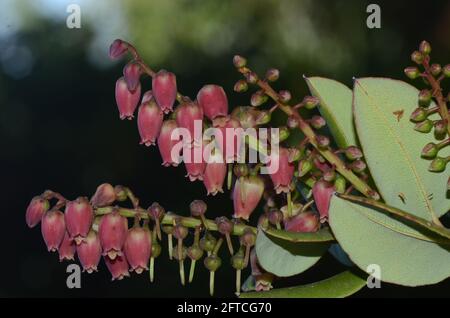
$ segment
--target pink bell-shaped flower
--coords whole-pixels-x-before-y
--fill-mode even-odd
[[[94,207],[102,207],[110,205],[116,201],[116,194],[114,188],[111,184],[107,183],[104,183],[97,187],[95,194],[92,197],[90,201],[91,205]]]
[[[70,235],[66,231],[62,242],[58,250],[60,263],[64,260],[74,260],[74,258],[76,251],[76,245],[74,241],[70,239]]]
[[[78,246],[86,237],[89,232],[92,225],[94,215],[92,207],[86,197],[78,197],[75,201],[71,201],[67,202],[65,212],[65,222],[67,227],[67,231],[71,239],[75,241]]]
[[[185,145],[183,149],[183,159],[187,172],[187,176],[191,182],[197,180],[203,180],[203,175],[206,167],[206,163],[203,156],[203,145],[197,145],[194,143],[190,145]]]
[[[46,244],[48,251],[57,251],[63,240],[66,230],[64,218],[64,214],[57,210],[50,210],[43,215],[41,222],[41,229],[42,235]]]
[[[83,267],[83,271],[90,273],[97,271],[97,267],[99,263],[101,257],[102,251],[99,237],[95,231],[91,230],[86,238],[86,240],[77,246],[77,252],[80,262]]]
[[[315,232],[319,229],[320,225],[319,219],[317,215],[311,211],[303,212],[296,215],[290,218],[284,220],[284,226],[286,231],[293,232]]]
[[[129,270],[129,265],[125,257],[126,256],[118,256],[113,260],[108,257],[104,257],[104,262],[105,260],[106,265],[112,276],[112,281],[117,280],[121,280],[126,277],[130,277]]]
[[[213,126],[220,131],[222,138],[216,139],[217,146],[221,151],[224,155],[225,160],[227,163],[232,162],[238,159],[241,146],[242,136],[243,131],[240,124],[237,120],[230,117],[229,115],[225,117],[217,117],[213,122]]]
[[[117,59],[123,56],[128,50],[128,44],[125,42],[119,39],[117,39],[113,41],[114,42],[110,45],[109,54],[110,58],[113,59]]]
[[[120,115],[120,119],[125,119],[126,118],[130,120],[134,117],[134,113],[139,102],[141,91],[141,87],[139,83],[134,92],[130,92],[128,88],[127,83],[123,76],[117,80],[116,85],[115,93],[116,101],[119,111]]]
[[[161,128],[163,121],[163,113],[157,105],[153,98],[152,100],[141,105],[138,110],[138,119],[137,117],[138,128],[141,138],[141,144],[145,144],[146,146],[155,145],[156,140],[160,133]]]
[[[151,235],[149,230],[138,226],[135,226],[129,229],[125,242],[124,247],[124,252],[130,266],[130,271],[134,271],[140,275],[144,270],[148,270],[148,265],[151,253]]]
[[[290,186],[293,176],[294,176],[295,166],[290,160],[290,154],[288,149],[280,147],[278,154],[273,154],[271,160],[278,160],[278,167],[277,171],[269,175],[270,176],[274,185],[274,188],[277,193],[278,194],[283,192],[286,193],[290,191]],[[270,164],[274,164],[273,162]]]
[[[215,195],[219,192],[223,193],[223,185],[226,175],[227,170],[227,166],[224,161],[222,153],[218,149],[212,154],[210,154],[207,159],[207,162],[203,176],[203,181],[205,186],[207,190],[207,194]]]
[[[135,92],[135,91],[140,83],[141,69],[140,65],[137,63],[133,61],[131,61],[124,67],[123,72],[124,78],[127,84],[128,90],[131,92]]]
[[[170,119],[164,121],[162,125],[160,133],[157,141],[159,150],[162,158],[162,165],[167,167],[172,165],[176,167],[181,161],[181,156],[180,151],[177,153],[172,153],[174,146],[180,142],[179,138],[172,139],[171,137],[174,130],[178,128],[175,120]]]
[[[205,85],[200,90],[197,95],[197,100],[199,105],[202,109],[205,116],[212,120],[219,116],[226,116],[228,113],[228,100],[224,90],[221,86],[215,85]]]
[[[32,228],[36,226],[41,221],[42,217],[48,210],[50,206],[49,201],[39,196],[37,196],[32,199],[27,208],[26,213],[26,222],[29,228]]]
[[[101,220],[99,226],[99,230],[98,232],[103,252],[102,255],[106,256],[112,260],[119,256],[123,256],[122,250],[128,230],[128,222],[126,218],[122,216],[116,211],[111,213],[104,215]]]
[[[312,192],[314,199],[315,204],[320,215],[320,223],[327,222],[329,209],[331,198],[335,191],[335,189],[333,185],[323,180],[319,180],[313,185]]]
[[[192,143],[193,140],[199,142],[198,139],[202,137],[201,134],[203,115],[203,110],[194,102],[185,102],[177,107],[176,112],[175,110],[176,116],[176,120],[178,127],[186,129],[189,133],[189,140],[184,140],[185,143]],[[196,127],[201,130],[195,134]]]
[[[240,177],[236,182],[233,191],[234,217],[243,219],[248,220],[251,214],[257,206],[263,195],[264,191],[264,181],[260,177],[256,176],[248,176],[244,177]]]
[[[153,95],[158,105],[162,111],[166,114],[172,112],[175,101],[176,100],[177,92],[176,76],[172,73],[164,70],[161,70],[153,77],[152,82],[152,87]]]

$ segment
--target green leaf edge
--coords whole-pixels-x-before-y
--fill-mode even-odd
[[[316,232],[307,233],[287,232],[289,231],[280,230],[271,227],[263,230],[264,232],[270,236],[287,241],[296,243],[297,242],[308,242],[312,243],[317,242],[319,243],[324,242],[331,242],[336,241],[329,227],[323,228]]]
[[[249,292],[241,294],[239,298],[343,298],[352,295],[362,289],[367,283],[366,279],[362,278],[361,275],[349,270],[336,275],[321,281],[309,284],[291,287],[282,288],[259,292]]]

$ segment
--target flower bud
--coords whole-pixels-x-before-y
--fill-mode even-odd
[[[432,97],[431,91],[427,89],[424,89],[420,91],[419,96],[419,105],[423,107],[428,107],[430,104]]]
[[[274,225],[278,226],[283,220],[283,215],[281,211],[277,209],[271,209],[268,215],[269,222],[273,225]]]
[[[117,59],[123,56],[128,50],[128,44],[125,42],[119,39],[115,39],[110,46],[109,51],[109,57],[112,59]]]
[[[284,223],[285,230],[289,232],[317,232],[320,227],[319,216],[318,218],[317,214],[311,211],[303,212],[285,220]]]
[[[103,183],[97,187],[95,194],[91,197],[90,204],[94,207],[102,207],[110,205],[116,201],[116,194],[114,188],[111,184],[107,183]]]
[[[239,270],[243,270],[245,267],[245,261],[244,254],[241,252],[237,252],[231,259],[231,264],[234,269]]]
[[[124,252],[130,266],[130,271],[134,271],[138,274],[141,274],[144,270],[148,270],[148,265],[150,257],[152,241],[150,232],[148,229],[136,226],[128,230],[124,245]]]
[[[367,167],[366,163],[364,161],[357,159],[359,160],[356,160],[350,164],[350,167],[354,172],[359,173],[363,172]]]
[[[247,62],[247,61],[244,57],[237,55],[236,54],[233,58],[233,63],[236,68],[241,68],[246,66]]]
[[[126,118],[130,120],[134,117],[134,112],[139,102],[141,86],[139,84],[134,92],[130,92],[123,76],[117,80],[116,85],[115,96],[120,115],[120,119],[124,119]]]
[[[195,121],[203,121],[203,112],[201,108],[196,103],[192,102],[186,102],[181,104],[177,108],[175,112],[176,116],[176,122],[178,127],[187,129],[190,134],[190,140],[194,140],[195,136],[194,132],[195,130]]]
[[[249,72],[244,75],[248,83],[252,84],[256,84],[258,82],[258,78],[257,74],[253,72]]]
[[[74,258],[76,251],[76,246],[75,242],[70,239],[69,235],[66,231],[62,242],[58,249],[60,263],[64,260],[74,260]]]
[[[173,235],[176,239],[180,240],[184,240],[187,236],[189,232],[188,231],[187,227],[184,226],[180,224],[176,224],[178,225],[174,226]]]
[[[424,41],[421,42],[419,48],[420,52],[424,54],[425,55],[427,55],[431,53],[431,46],[428,42],[424,40]]]
[[[165,209],[158,203],[157,202],[153,202],[151,206],[148,209],[149,214],[152,219],[155,220],[161,220],[163,217],[165,213]]]
[[[281,126],[280,128],[279,126],[279,142],[282,142],[288,139],[290,135],[290,133],[289,129],[285,126]]]
[[[313,163],[310,160],[306,159],[302,159],[304,160],[300,160],[298,166],[298,176],[301,177],[305,176],[307,173],[311,171],[313,167]]]
[[[160,133],[157,140],[158,146],[162,160],[162,165],[166,167],[171,166],[177,167],[181,160],[181,156],[180,152],[173,154],[172,151],[175,146],[182,140],[178,137],[172,140],[172,134],[175,129],[177,129],[177,125],[175,120],[170,119],[164,121],[161,128]]]
[[[346,158],[353,161],[354,160],[361,159],[363,156],[362,152],[358,147],[354,146],[350,146],[346,148],[345,152]]]
[[[196,181],[194,180],[199,180],[203,181],[203,177],[206,166],[206,163],[203,157],[203,149],[201,145],[197,145],[194,143],[191,148],[183,150],[183,158],[185,166],[187,172],[187,176],[191,182]]]
[[[434,65],[433,63],[430,67],[431,74],[434,76],[438,76],[441,73],[442,69],[441,65],[436,63]]]
[[[336,173],[334,169],[330,169],[324,172],[323,173],[323,178],[325,181],[330,182],[334,181],[336,177]]]
[[[420,72],[418,68],[416,67],[408,67],[406,68],[405,68],[404,72],[407,77],[411,79],[415,79],[419,77],[420,76]]]
[[[317,135],[316,137],[316,141],[319,148],[321,149],[325,149],[329,147],[330,143],[330,141],[328,137],[321,135]]]
[[[140,144],[144,144],[146,146],[155,145],[156,140],[160,133],[163,121],[163,113],[157,105],[153,98],[152,100],[141,105],[138,110],[138,116],[137,120],[138,128],[141,139]]]
[[[41,229],[42,235],[47,247],[48,251],[51,252],[57,251],[64,238],[66,230],[65,226],[64,215],[62,212],[55,210],[50,210],[43,215],[41,222]]]
[[[256,241],[256,236],[254,232],[251,229],[247,228],[243,231],[245,232],[240,236],[240,241],[243,246],[250,247],[255,245]]]
[[[232,233],[234,226],[233,222],[232,222],[227,218],[224,216],[220,217],[217,217],[215,221],[217,225],[219,233],[223,234],[223,235]]]
[[[334,185],[336,192],[341,193],[345,193],[346,189],[346,179],[343,177],[339,175],[338,175],[335,180]]]
[[[195,200],[190,203],[190,211],[192,216],[197,217],[204,215],[207,210],[207,206],[205,202],[201,200]]]
[[[329,207],[332,195],[335,191],[334,186],[329,183],[323,180],[319,180],[313,185],[312,192],[316,206],[320,216],[320,223],[324,223],[328,218]]]
[[[41,221],[42,217],[48,210],[50,206],[49,201],[40,196],[37,196],[32,199],[27,208],[26,213],[26,222],[29,228],[32,228],[36,226]]]
[[[297,128],[299,124],[297,118],[296,118],[293,116],[289,116],[287,120],[287,124],[286,124],[289,129],[293,129]]]
[[[306,96],[303,100],[304,106],[305,108],[310,110],[315,108],[315,107],[319,105],[320,101],[317,97],[313,96]]]
[[[421,156],[426,159],[432,159],[436,157],[438,153],[439,149],[437,145],[434,143],[431,142],[427,144],[422,150]]]
[[[287,90],[282,90],[278,92],[278,97],[282,103],[286,103],[290,101],[292,97],[291,92]]]
[[[234,218],[242,218],[248,220],[251,214],[257,206],[262,197],[264,190],[264,182],[260,177],[256,176],[249,176],[245,177],[242,177],[237,180],[234,187],[233,192]]]
[[[450,78],[450,64],[448,64],[444,66],[443,71],[444,76],[448,78],[449,76]]]
[[[152,78],[152,87],[153,95],[158,105],[165,115],[172,112],[174,103],[176,99],[177,93],[177,89],[176,76],[172,73],[165,70],[161,70]]]
[[[216,240],[214,236],[209,232],[205,232],[204,236],[202,238],[199,243],[202,250],[209,252],[211,252],[213,251],[216,244]]]
[[[222,263],[221,258],[214,254],[211,255],[205,258],[204,263],[205,267],[211,272],[215,272],[220,267]]]
[[[145,92],[142,97],[141,104],[144,104],[151,101],[153,98],[153,92],[150,90],[149,90]]]
[[[234,91],[238,93],[242,93],[247,91],[248,89],[248,85],[246,81],[244,80],[240,80],[236,82],[234,86]]]
[[[199,260],[203,257],[204,252],[199,246],[193,245],[187,249],[187,256],[192,260],[198,261]]]
[[[436,138],[438,139],[442,139],[445,137],[446,133],[447,126],[445,120],[439,120],[434,123],[434,133]]]
[[[279,78],[280,73],[278,69],[272,68],[266,72],[266,79],[270,82],[274,82],[278,80]]]
[[[445,169],[448,162],[448,158],[436,157],[431,163],[429,167],[429,171],[434,172],[443,172]]]
[[[125,66],[123,70],[124,79],[127,84],[128,89],[130,92],[134,92],[137,88],[140,83],[141,68],[139,64],[133,61],[132,61],[125,65]]]
[[[319,129],[325,126],[326,124],[325,119],[323,117],[319,116],[315,115],[317,116],[313,116],[310,122],[312,127],[316,129]]]
[[[237,178],[244,177],[248,175],[249,171],[247,164],[237,164],[233,167],[233,171],[235,175]]]
[[[214,154],[209,154],[207,162],[204,172],[203,177],[203,181],[207,191],[207,195],[211,195],[215,196],[218,192],[223,193],[223,185],[227,172],[227,166],[224,160],[223,156],[220,151],[215,151]]]
[[[104,257],[104,262],[105,260],[106,265],[112,276],[112,281],[117,280],[121,280],[126,277],[130,277],[129,270],[129,266],[127,261],[125,257],[123,256],[118,256],[113,259],[111,259],[108,257]]]
[[[420,108],[416,108],[411,115],[410,118],[411,121],[417,123],[417,122],[421,122],[427,119],[427,112],[425,109],[418,107]]]
[[[120,202],[122,202],[126,200],[128,198],[126,190],[123,186],[119,185],[118,185],[114,187],[114,191],[116,196],[116,200]]]
[[[276,172],[270,174],[270,176],[274,185],[274,188],[277,193],[278,194],[283,192],[287,193],[291,191],[290,185],[294,174],[295,167],[293,163],[289,159],[289,149],[280,147],[279,153],[272,156],[271,160],[278,160],[278,168]],[[271,166],[273,164],[277,165],[273,162],[271,162]]]
[[[427,119],[427,120],[418,123],[414,126],[414,130],[424,133],[428,133],[432,130],[433,126],[433,122],[432,121]]]
[[[251,100],[250,102],[253,107],[257,107],[262,105],[263,104],[268,100],[268,97],[262,90],[258,91],[251,96]]]
[[[151,257],[153,258],[157,258],[161,254],[162,248],[160,244],[159,244],[157,240],[153,240],[151,246]]]
[[[102,251],[100,241],[96,232],[91,230],[87,236],[85,241],[77,246],[77,252],[80,262],[83,267],[83,271],[90,273],[97,271],[97,267],[99,263],[101,256]]]
[[[205,85],[200,90],[197,95],[197,100],[199,105],[202,109],[205,116],[212,120],[219,116],[227,116],[228,112],[228,100],[225,92],[221,86],[215,85]]]
[[[226,162],[231,162],[237,160],[242,144],[241,140],[242,134],[242,130],[237,128],[241,128],[241,125],[239,121],[229,116],[225,117],[221,117],[214,119],[213,124],[214,128],[219,129],[222,136],[222,140],[216,139],[216,145],[220,151],[224,156]],[[228,140],[233,138],[232,142]]]
[[[86,197],[80,197],[73,201],[67,202],[65,212],[65,223],[67,227],[67,231],[71,239],[78,245],[85,239],[89,232],[91,228],[93,221],[94,215],[92,207]]]
[[[417,64],[421,64],[422,63],[424,59],[424,55],[420,52],[418,51],[414,51],[411,55],[411,60]]]
[[[128,230],[128,222],[126,218],[122,216],[116,211],[112,212],[103,216],[100,222],[99,229],[98,233],[103,251],[102,255],[109,259],[113,260],[119,256],[123,256],[122,250]],[[128,269],[128,263],[127,266]]]

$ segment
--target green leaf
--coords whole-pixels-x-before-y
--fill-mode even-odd
[[[331,201],[329,213],[329,222],[335,236],[338,241],[354,263],[365,272],[370,264],[375,264],[381,267],[381,280],[387,282],[408,286],[416,286],[432,284],[439,282],[450,276],[450,241],[413,224],[398,220],[360,204],[351,202],[334,196]]]
[[[444,173],[439,174],[428,172],[429,163],[421,158],[421,150],[429,141],[430,137],[425,134],[419,134],[413,131],[412,125],[409,121],[408,114],[417,107],[419,91],[412,86],[401,81],[383,78],[363,78],[355,80],[354,89],[354,113],[357,133],[362,146],[365,157],[373,178],[385,202],[389,205],[401,209],[426,220],[434,220],[446,213],[450,207],[450,201],[446,197],[446,190],[445,186],[448,176]],[[394,112],[404,111],[405,115],[399,121]]]
[[[401,210],[387,205],[381,202],[373,200],[368,198],[350,195],[336,193],[337,196],[346,200],[362,204],[372,208],[376,211],[377,209],[382,213],[386,213],[403,219],[407,222],[411,222],[422,227],[427,230],[435,233],[450,240],[450,230],[449,230],[430,221],[425,220],[419,217],[413,215]]]
[[[320,99],[319,111],[326,120],[328,126],[337,144],[341,148],[345,148],[352,145],[357,145],[357,139],[354,127],[352,109],[352,92],[348,87],[337,81],[320,77],[310,77],[305,79],[312,94]]]
[[[287,241],[294,242],[331,242],[335,241],[334,237],[331,232],[329,228],[324,228],[316,232],[308,233],[304,233],[290,232],[269,227],[271,228],[264,229],[265,233],[272,237]]]
[[[268,236],[261,230],[257,233],[256,248],[256,252],[258,259],[260,265],[267,271],[281,277],[286,277],[298,274],[308,269],[316,263],[326,251],[329,245],[327,242],[319,243],[296,243],[273,237]]]
[[[286,288],[274,289],[269,291],[244,293],[240,295],[240,298],[341,298],[349,296],[357,292],[366,285],[366,279],[362,278],[360,274],[356,274],[351,271],[345,271],[330,278],[310,284]]]

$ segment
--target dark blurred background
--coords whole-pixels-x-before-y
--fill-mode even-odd
[[[156,283],[150,284],[146,274],[112,283],[104,263],[97,274],[82,276],[82,289],[72,291],[66,287],[66,263],[59,263],[57,255],[47,253],[38,227],[30,231],[26,226],[24,216],[26,207],[31,198],[49,188],[73,199],[80,195],[91,195],[100,183],[124,184],[132,188],[145,207],[157,200],[168,209],[187,216],[189,203],[194,199],[206,197],[202,183],[189,183],[184,177],[184,167],[163,169],[157,149],[140,146],[136,122],[120,121],[114,99],[114,83],[121,74],[124,61],[112,63],[107,55],[109,45],[115,38],[123,38],[135,45],[149,65],[156,69],[164,68],[176,72],[180,91],[193,97],[204,84],[217,83],[227,90],[231,106],[248,104],[247,97],[238,96],[231,89],[239,76],[230,62],[236,52],[247,57],[254,68],[261,73],[273,66],[280,69],[282,77],[276,87],[290,89],[297,100],[307,92],[302,74],[330,77],[350,85],[353,76],[384,76],[403,79],[403,68],[409,65],[409,55],[423,38],[432,42],[434,59],[443,63],[450,62],[450,1],[309,1],[267,0],[213,1],[163,0],[135,1],[99,0],[94,1],[38,0],[0,0],[0,97],[1,227],[0,296],[9,297],[83,296],[194,297],[208,296],[208,273],[203,269],[197,271],[195,283],[186,287],[180,287],[176,262],[168,262],[166,252],[156,261]],[[383,283],[380,290],[362,290],[355,297],[449,296],[450,285],[448,281],[437,285],[412,289]],[[316,266],[295,278],[281,281],[277,286],[307,283],[328,277],[344,269],[328,254]],[[217,296],[233,296],[234,272],[226,264],[217,273]],[[211,217],[222,214],[231,215],[232,207],[229,193],[207,199]],[[378,3],[381,7],[382,29],[367,29],[366,24],[368,3]],[[71,3],[79,3],[81,10],[81,29],[66,28],[67,5]],[[150,83],[147,79],[142,85],[148,90]]]

